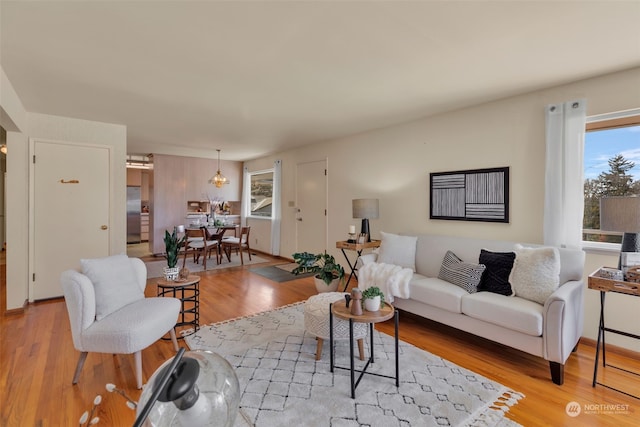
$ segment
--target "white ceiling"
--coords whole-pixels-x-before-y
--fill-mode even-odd
[[[289,148],[395,124],[438,113],[640,65],[640,1],[409,1],[244,1],[206,2],[0,1],[0,63],[28,111],[127,125],[129,153],[163,153],[216,158],[215,148],[221,148],[223,160],[246,160]]]

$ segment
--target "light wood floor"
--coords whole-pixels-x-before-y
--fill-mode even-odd
[[[105,391],[105,384],[111,382],[124,389],[135,400],[141,393],[135,389],[132,355],[89,354],[78,385],[73,386],[71,382],[78,355],[73,346],[64,300],[53,300],[29,305],[23,314],[6,314],[0,317],[1,346],[0,353],[0,426],[76,426],[82,412],[90,407],[96,394],[102,394],[103,402],[99,408],[100,425],[109,426],[131,425],[135,417],[121,397]],[[565,369],[565,385],[557,386],[550,381],[548,364],[541,359],[405,313],[400,314],[400,333],[402,339],[522,393],[526,396],[506,416],[526,426],[637,426],[640,419],[640,401],[601,386],[591,387],[594,356],[594,346],[581,344],[577,352],[570,357]],[[283,283],[276,283],[249,272],[256,265],[201,273],[201,325],[255,313],[306,299],[316,293],[311,277]],[[160,341],[143,351],[143,365],[145,382],[160,364],[173,355],[171,342]],[[607,368],[606,380],[640,395],[640,378],[615,373],[612,368]],[[615,354],[609,350],[607,362],[640,372],[639,354]],[[583,412],[574,418],[568,416],[564,408],[572,400],[580,404]],[[147,289],[147,295],[155,295],[155,284],[152,278]],[[392,324],[382,324],[380,330],[391,332]],[[287,261],[272,258],[271,265]],[[2,296],[0,304],[5,314],[5,301]],[[0,266],[0,273],[4,279],[4,266]],[[3,279],[1,293],[5,294]],[[623,413],[610,413],[613,409]]]

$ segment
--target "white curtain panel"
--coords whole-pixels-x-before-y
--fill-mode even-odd
[[[544,221],[544,244],[558,247],[581,248],[584,202],[584,193],[583,189],[584,181],[584,141],[586,121],[586,100],[581,99],[568,102],[548,105],[546,109],[546,145],[545,190]]]
[[[251,181],[248,169],[245,165],[243,172],[243,183],[241,201],[241,225],[247,226],[247,217],[249,214],[251,194]]]
[[[271,231],[271,254],[275,256],[279,256],[280,242],[281,211],[281,160],[276,160],[274,163],[273,184],[272,193],[272,208]]]

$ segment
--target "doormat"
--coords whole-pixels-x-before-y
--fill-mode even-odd
[[[268,279],[279,283],[308,277],[313,276],[314,273],[306,273],[298,275],[295,275],[288,271],[283,269],[279,268],[279,266],[270,266],[266,267],[252,268],[251,267],[250,272],[257,274]]]

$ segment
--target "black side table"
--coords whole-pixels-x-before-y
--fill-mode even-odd
[[[196,275],[190,275],[183,281],[169,281],[162,279],[157,282],[158,292],[157,294],[160,298],[164,296],[178,298],[181,302],[181,310],[175,328],[184,327],[183,333],[176,333],[178,339],[183,339],[199,330],[199,290],[200,276]],[[164,341],[169,339],[163,337]],[[192,330],[186,333],[190,329]]]
[[[354,315],[350,313],[350,309],[346,307],[346,302],[343,300],[330,304],[330,370],[333,374],[335,368],[340,369],[350,370],[351,396],[355,400],[355,391],[365,373],[372,375],[393,379],[394,377],[366,371],[369,365],[374,362],[373,324],[386,321],[394,317],[395,331],[394,329],[395,349],[395,381],[396,387],[399,387],[399,337],[398,333],[399,321],[398,312],[391,304],[387,303],[378,311],[374,312],[365,311],[360,315]],[[349,322],[350,352],[350,367],[348,368],[334,365],[334,342],[333,329],[334,316]],[[370,356],[362,370],[355,369],[353,343],[354,339],[353,322],[369,323],[370,344],[369,342]],[[355,371],[360,373],[356,381],[355,375]]]

